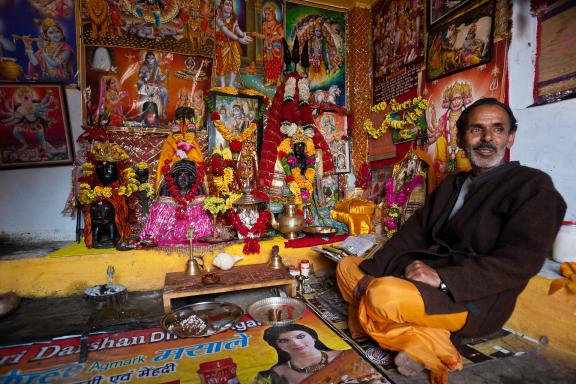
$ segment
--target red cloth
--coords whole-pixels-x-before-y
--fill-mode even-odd
[[[298,239],[288,240],[285,244],[285,248],[294,248],[311,247],[311,246],[327,244],[343,241],[350,235],[345,234],[343,235],[338,235],[330,237],[327,239],[323,237],[316,237],[306,236]]]

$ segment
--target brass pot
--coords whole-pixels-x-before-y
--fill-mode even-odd
[[[279,215],[277,221],[275,217],[271,212],[271,223],[274,229],[275,229],[282,233],[285,238],[290,239],[295,239],[297,235],[304,227],[305,223],[305,219],[303,215],[297,213],[297,208],[296,204],[290,203],[285,203],[283,209],[283,213]]]

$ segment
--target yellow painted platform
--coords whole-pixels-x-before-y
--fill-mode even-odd
[[[186,251],[170,252],[156,249],[124,251],[87,249],[83,243],[71,245],[41,258],[6,260],[0,260],[0,292],[13,291],[25,297],[68,296],[82,293],[87,287],[107,282],[106,269],[108,265],[115,265],[114,283],[126,286],[129,291],[139,291],[158,290],[163,288],[166,273],[184,271],[188,257]],[[242,255],[242,243],[230,245],[220,251],[245,257],[235,265],[242,265],[264,263],[269,259],[272,246],[278,245],[280,249],[279,253],[285,263],[296,265],[303,259],[308,259],[313,263],[317,273],[322,274],[335,267],[334,263],[308,248],[284,248],[285,239],[277,238],[260,241],[261,249],[260,254]],[[218,252],[206,255],[207,265],[211,265],[210,261]]]
[[[576,364],[576,294],[570,293],[565,288],[552,295],[548,295],[548,290],[552,280],[541,276],[534,276],[526,288],[519,297],[513,314],[506,325],[510,328],[537,340],[544,336],[548,339],[550,347],[569,357],[572,362]]]

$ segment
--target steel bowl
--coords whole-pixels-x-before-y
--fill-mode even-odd
[[[249,305],[247,311],[250,316],[256,320],[264,324],[270,324],[276,326],[286,325],[298,320],[302,317],[306,310],[306,305],[301,301],[293,298],[285,297],[271,297],[259,300]]]

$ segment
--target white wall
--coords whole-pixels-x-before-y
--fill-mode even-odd
[[[46,167],[6,170],[0,171],[0,240],[34,241],[51,240],[75,240],[76,219],[61,214],[71,189],[71,165],[69,166]],[[81,132],[81,92],[75,89],[67,89],[66,94],[74,142]]]
[[[529,16],[529,2],[514,2],[514,7],[512,42],[508,56],[510,89],[509,96],[509,102],[518,121],[518,131],[514,145],[510,152],[511,160],[519,160],[522,164],[543,170],[552,176],[555,185],[567,202],[568,208],[566,215],[566,220],[576,220],[576,167],[573,160],[576,155],[576,99],[571,99],[547,105],[527,108],[533,104],[533,88],[536,39],[536,19]],[[569,27],[576,33],[576,24],[572,23]]]
[[[509,54],[510,103],[519,121],[519,128],[515,144],[511,151],[511,159],[547,172],[551,175],[557,188],[563,195],[568,205],[567,219],[576,220],[576,167],[570,155],[576,156],[576,126],[576,99],[564,101],[544,106],[526,108],[533,103],[532,92],[534,73],[534,53],[536,29],[536,20],[529,15],[529,2],[518,2],[514,2],[513,38]],[[62,216],[61,211],[64,206],[70,190],[71,180],[71,167],[50,167],[0,171],[0,238],[47,240],[75,240],[75,219]],[[80,91],[68,89],[67,94],[71,121],[74,137],[78,137],[81,130],[81,108]]]

